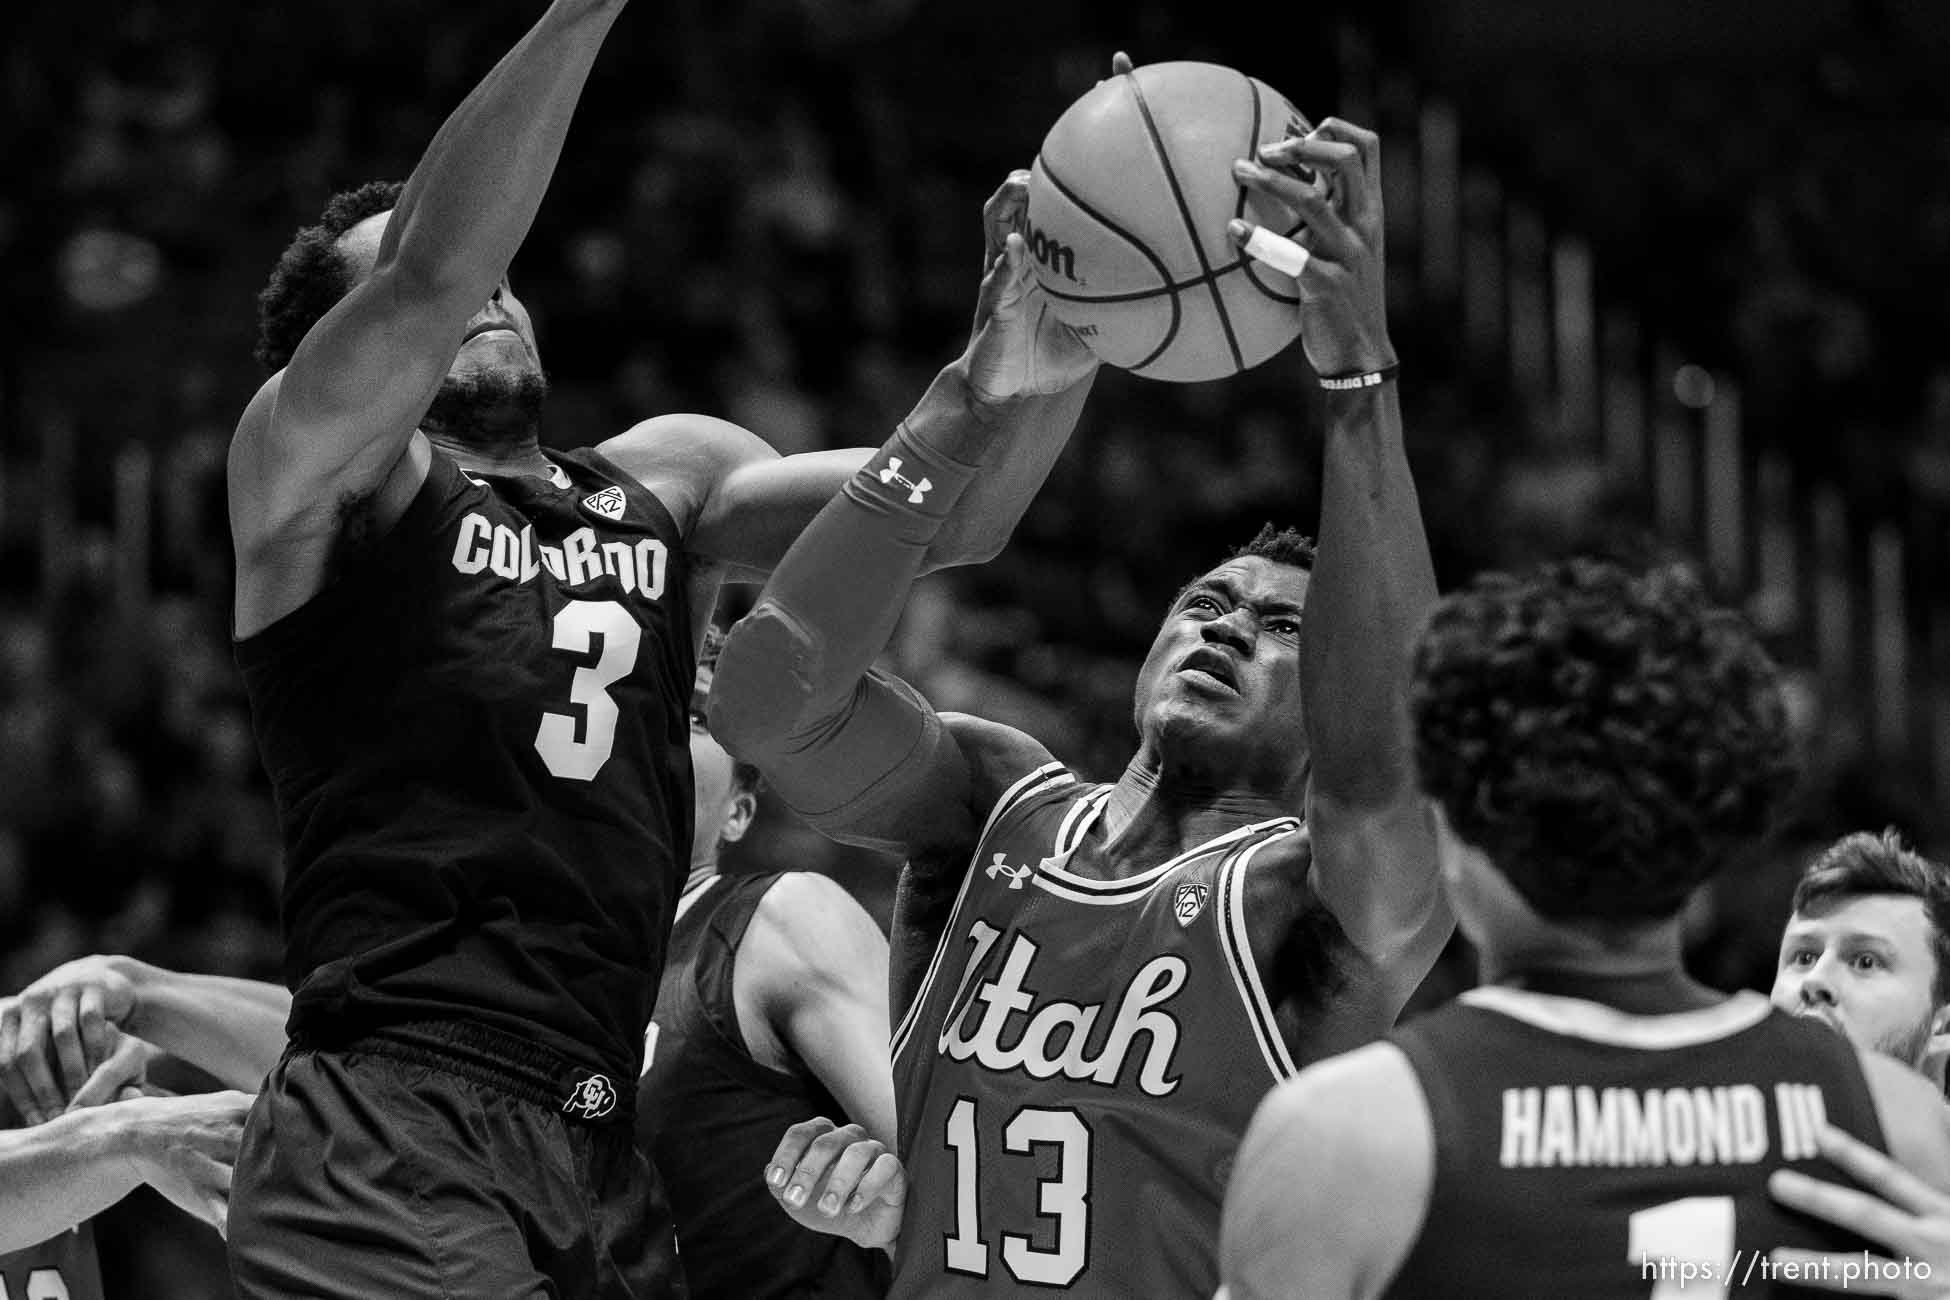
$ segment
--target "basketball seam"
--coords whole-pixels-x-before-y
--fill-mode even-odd
[[[1288,305],[1299,305],[1298,295],[1290,296],[1281,293],[1260,279],[1257,266],[1252,264],[1253,259],[1241,252],[1240,265],[1244,267],[1248,281],[1266,297]],[[1252,122],[1245,156],[1257,159],[1258,135],[1262,118],[1262,107],[1257,86],[1250,76],[1242,72],[1253,104]],[[1248,200],[1248,189],[1242,185],[1238,189],[1235,216],[1243,220]],[[1285,234],[1291,238],[1295,230],[1288,230]]]
[[[1202,240],[1165,146],[1136,77],[1135,73],[1125,73],[1141,118],[1184,222],[1199,264],[1207,278],[1213,274]],[[1245,370],[1243,355],[1238,343],[1221,293],[1215,280],[1208,280],[1208,286],[1225,339],[1234,359],[1236,372]]]
[[[1135,301],[1162,293],[1168,297],[1171,309],[1170,321],[1162,340],[1152,352],[1126,369],[1134,371],[1155,361],[1173,342],[1180,325],[1182,310],[1167,266],[1143,241],[1108,218],[1089,204],[1057,175],[1046,159],[1039,155],[1037,161],[1041,166],[1045,177],[1055,189],[1087,216],[1129,243],[1148,259],[1159,277],[1162,287],[1133,294],[1096,297],[1066,295],[1043,284],[1045,293],[1061,300],[1083,302]]]
[[[1227,275],[1249,268],[1249,263],[1243,260],[1224,265],[1208,272],[1180,281],[1168,281],[1161,288],[1115,294],[1095,295],[1073,293],[1054,289],[1045,284],[1041,288],[1046,296],[1068,302],[1087,304],[1133,302],[1159,296],[1167,292],[1174,294],[1186,292],[1211,283]]]

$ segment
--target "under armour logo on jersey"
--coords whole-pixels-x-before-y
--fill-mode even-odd
[[[986,869],[986,874],[992,879],[998,876],[1006,876],[1010,882],[1008,888],[1015,890],[1022,889],[1025,881],[1033,874],[1033,869],[1027,866],[1013,867],[1006,864],[1004,852],[994,853],[992,864]]]
[[[896,484],[909,490],[908,504],[918,504],[922,502],[926,494],[933,486],[930,480],[924,477],[917,483],[907,478],[900,472],[903,462],[899,457],[889,458],[888,466],[879,471],[879,478],[883,484]]]
[[[620,521],[625,513],[626,501],[625,495],[620,487],[610,486],[583,499],[582,504],[584,508],[612,522]]]
[[[1186,882],[1178,885],[1173,895],[1172,905],[1174,915],[1181,927],[1188,926],[1201,912],[1209,896],[1209,888],[1205,883]]]
[[[576,1084],[562,1108],[566,1112],[573,1112],[588,1120],[599,1119],[609,1114],[615,1107],[617,1100],[617,1091],[605,1075],[595,1074]]]

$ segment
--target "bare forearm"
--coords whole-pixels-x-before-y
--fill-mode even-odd
[[[36,1127],[0,1133],[0,1254],[29,1247],[55,1236],[113,1205],[144,1180],[139,1163],[126,1152],[125,1132],[112,1108],[95,1108],[64,1115]]]
[[[137,989],[136,1008],[125,1029],[165,1051],[211,1073],[228,1086],[254,1093],[284,1050],[291,997],[283,987],[259,981],[219,976],[187,974],[131,962],[127,969]]]
[[[1411,777],[1404,711],[1410,641],[1435,596],[1435,581],[1417,496],[1403,444],[1400,406],[1394,383],[1371,389],[1327,393],[1327,429],[1318,558],[1309,590],[1303,657],[1303,680],[1316,792],[1330,794],[1351,807],[1390,801]]]
[[[503,275],[534,219],[560,154],[576,104],[602,40],[624,6],[624,0],[556,0],[537,23],[497,65],[445,122],[408,180],[380,251],[381,265],[391,261],[414,279],[449,287],[470,312],[486,299]]]
[[[1072,435],[1094,380],[1094,373],[1068,389],[1052,395],[1024,398],[1002,411],[994,439],[983,461],[983,473],[965,491],[961,507],[944,523],[928,553],[925,569],[929,571],[946,567],[985,562],[1001,552]]]

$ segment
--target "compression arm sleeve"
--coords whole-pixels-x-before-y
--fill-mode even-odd
[[[779,564],[752,613],[731,631],[718,663],[709,704],[711,731],[730,752],[756,764],[786,803],[835,838],[893,848],[890,816],[906,803],[915,779],[927,780],[945,737],[927,702],[903,682],[870,669],[889,639],[934,538],[976,473],[994,431],[968,399],[965,386],[952,366],[940,376],[908,419],[809,525]]]

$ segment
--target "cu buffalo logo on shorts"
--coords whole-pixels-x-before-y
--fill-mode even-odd
[[[562,1108],[566,1112],[574,1113],[587,1120],[594,1120],[606,1116],[614,1109],[617,1099],[617,1091],[605,1075],[595,1074],[575,1085]]]

